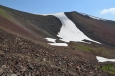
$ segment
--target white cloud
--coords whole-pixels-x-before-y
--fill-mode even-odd
[[[107,13],[114,15],[115,15],[115,8],[108,8],[110,9],[105,9],[100,12],[102,14],[109,14]]]

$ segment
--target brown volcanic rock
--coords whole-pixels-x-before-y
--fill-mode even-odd
[[[85,59],[83,59],[82,55],[79,59],[79,57],[75,55],[76,52],[70,48],[69,49],[64,47],[56,47],[45,44],[40,42],[36,43],[35,43],[31,41],[6,32],[7,31],[0,30],[0,34],[2,39],[3,39],[1,43],[0,44],[1,48],[0,49],[0,67],[4,68],[1,71],[1,76],[10,75],[17,75],[21,76],[25,75],[30,76],[28,75],[39,76],[47,76],[45,75],[54,76],[77,76],[75,75],[82,76],[102,76],[114,76],[114,75],[104,72],[95,67],[97,65],[99,65],[95,62],[89,62],[89,60]],[[78,55],[80,53],[78,52],[77,52]]]
[[[50,15],[46,16],[38,15],[28,13],[19,11],[12,9],[2,6],[0,6],[1,9],[6,10],[3,12],[5,12],[11,17],[11,21],[5,19],[5,18],[2,17],[0,18],[4,20],[0,20],[1,22],[5,22],[0,26],[4,27],[3,26],[9,27],[10,32],[11,32],[15,33],[16,30],[17,31],[16,34],[20,35],[21,36],[26,37],[30,39],[37,40],[38,37],[38,41],[40,39],[43,41],[44,38],[48,37],[59,38],[56,36],[60,30],[62,24],[60,20],[54,16]],[[9,23],[10,21],[10,25],[8,26],[7,25],[6,23]],[[7,29],[9,28],[5,28],[3,29]],[[23,34],[21,33],[22,31],[23,33]],[[12,22],[12,26],[11,24]]]
[[[66,14],[68,18],[74,22],[77,28],[78,28],[86,35],[92,39],[100,42],[106,44],[110,45],[115,46],[115,39],[114,41],[115,37],[115,21],[111,21],[107,20],[105,21],[101,20],[97,20],[92,18],[87,15],[83,15],[79,13],[75,12],[68,12],[64,13]]]

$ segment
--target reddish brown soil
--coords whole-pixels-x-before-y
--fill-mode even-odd
[[[43,41],[43,38],[41,38],[35,35],[28,30],[23,27],[21,27],[21,26],[16,24],[9,20],[5,18],[0,15],[0,27],[6,30],[7,31],[17,35],[21,35],[19,36],[25,37],[29,39],[38,40],[36,41],[40,40]],[[45,41],[45,40],[44,39],[44,41]]]

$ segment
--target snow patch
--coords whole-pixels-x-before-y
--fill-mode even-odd
[[[100,62],[109,62],[107,61],[111,62],[115,62],[115,59],[110,59],[98,56],[96,56],[96,57],[99,63]]]
[[[68,46],[68,44],[66,43],[56,43],[56,39],[50,38],[46,37],[48,38],[44,38],[48,40],[46,41],[52,42],[54,43],[47,43],[54,46]]]
[[[66,43],[47,43],[54,46],[68,46],[68,44]]]
[[[46,37],[48,38],[44,38],[48,40],[47,41],[51,42],[55,42],[56,40],[57,39],[50,38]]]

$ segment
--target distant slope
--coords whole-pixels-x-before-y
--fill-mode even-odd
[[[92,18],[91,17],[87,15],[83,15],[77,12],[67,12],[64,14],[66,14],[68,18],[72,20],[76,25],[77,29],[78,28],[85,34],[92,39],[100,42],[106,44],[113,46],[115,46],[115,21],[105,20],[107,21],[103,20],[99,20]]]

